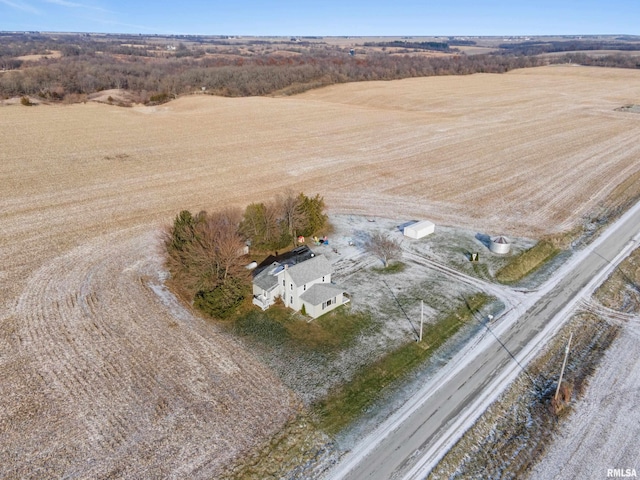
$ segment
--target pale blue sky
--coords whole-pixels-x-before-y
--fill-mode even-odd
[[[253,0],[207,1],[83,0],[0,0],[0,31],[26,30],[125,33],[237,35],[316,35],[320,36],[413,35],[540,35],[569,34],[640,34],[640,0],[583,0],[579,1],[519,0],[404,0],[388,1],[368,0],[338,1],[334,0],[316,1],[301,0],[265,1]]]

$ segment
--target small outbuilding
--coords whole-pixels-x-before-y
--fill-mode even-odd
[[[404,236],[415,239],[419,239],[431,234],[435,232],[435,224],[427,220],[423,220],[404,227],[403,232]]]
[[[489,247],[491,252],[498,254],[508,254],[510,251],[510,242],[508,238],[503,235],[491,238]]]

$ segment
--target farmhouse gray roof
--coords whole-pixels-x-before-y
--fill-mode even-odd
[[[301,300],[315,306],[320,304],[327,300],[331,299],[340,294],[345,292],[344,289],[334,284],[328,283],[319,283],[312,286],[300,296]]]
[[[268,291],[277,286],[278,282],[278,278],[276,275],[272,275],[272,271],[279,265],[276,261],[271,266],[267,267],[254,277],[253,283],[264,290],[264,291]]]
[[[318,255],[298,264],[288,267],[288,272],[293,282],[297,286],[301,286],[324,276],[330,275],[332,272],[331,263],[322,255]]]

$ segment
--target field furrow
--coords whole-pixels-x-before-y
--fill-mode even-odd
[[[213,475],[227,462],[254,442],[253,428],[267,433],[287,418],[291,408],[291,395],[237,346],[201,322],[180,323],[172,329],[166,329],[169,315],[142,277],[160,282],[160,262],[154,250],[155,235],[132,236],[115,234],[77,248],[43,266],[28,280],[15,312],[20,320],[21,348],[37,357],[34,367],[46,386],[45,397],[74,442],[52,445],[52,450],[35,452],[28,462],[14,466],[21,475],[37,477],[36,466],[47,464],[50,471],[62,476],[68,474],[65,461],[77,466],[75,475],[82,477],[118,466],[130,476],[140,476],[150,468],[157,473],[202,471],[205,477]],[[99,468],[77,469],[90,458],[101,459]],[[168,461],[157,454],[156,449],[179,452],[178,456]],[[20,439],[8,437],[8,452],[20,447]],[[177,430],[179,439],[193,436],[197,443],[175,443]],[[227,445],[217,439],[229,437],[236,439]],[[148,458],[149,466],[139,462],[139,455]],[[265,410],[255,410],[264,403],[271,406]]]
[[[640,102],[640,71],[556,66],[491,75],[419,78],[398,81],[338,85],[284,98],[219,98],[203,95],[182,98],[158,107],[119,108],[101,104],[26,107],[0,105],[0,181],[0,465],[0,478],[215,478],[224,466],[278,429],[292,413],[297,400],[277,379],[235,341],[182,306],[164,288],[159,229],[183,209],[196,211],[267,200],[287,189],[322,195],[331,211],[406,220],[422,218],[492,233],[531,237],[572,228],[621,183],[640,171],[640,115],[615,110],[620,106]],[[360,258],[355,266],[338,266],[338,271],[369,266]]]

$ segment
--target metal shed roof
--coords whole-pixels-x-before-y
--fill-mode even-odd
[[[427,220],[423,220],[412,224],[405,227],[405,229],[412,229],[417,231],[426,228],[434,227],[436,225],[432,222]]]
[[[504,244],[508,244],[510,243],[508,239],[504,236],[497,236],[499,237],[495,237],[491,240],[495,243]]]

